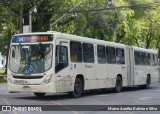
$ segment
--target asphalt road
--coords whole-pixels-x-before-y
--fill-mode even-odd
[[[54,111],[54,114],[55,113],[66,114],[101,114],[106,113],[113,114],[117,113],[124,114],[153,114],[159,114],[160,112],[160,111],[74,111],[69,107],[66,106],[69,105],[108,105],[106,106],[115,105],[128,105],[126,106],[133,105],[159,105],[160,108],[160,87],[159,83],[152,84],[150,89],[140,89],[137,87],[124,88],[122,92],[120,93],[115,93],[111,90],[101,91],[87,92],[83,93],[82,97],[74,99],[69,97],[68,94],[57,94],[59,95],[48,94],[43,98],[38,98],[33,95],[35,94],[27,93],[8,93],[7,88],[7,84],[3,83],[4,84],[0,84],[0,105],[48,105],[53,106],[51,105],[56,105],[67,110],[68,111]],[[13,112],[9,112],[9,113],[18,114],[22,114],[20,113],[26,114],[30,114],[33,112],[22,112],[17,111]],[[52,111],[48,111],[44,114],[53,113]],[[35,112],[33,113],[40,114],[45,112]],[[2,113],[4,114],[8,114],[8,112],[0,112],[0,114]]]

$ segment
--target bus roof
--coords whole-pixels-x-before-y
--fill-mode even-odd
[[[49,31],[45,32],[37,32],[31,33],[17,34],[13,36],[26,35],[30,35],[45,34],[51,34],[55,35],[60,36],[63,38],[68,39],[73,41],[77,41],[82,42],[91,43],[101,45],[106,45],[107,43],[107,46],[122,47],[128,46],[127,45],[119,43],[116,43],[111,41],[107,41],[96,39],[86,37],[80,36],[69,34],[59,32],[55,31]],[[147,49],[138,47],[132,46],[134,50],[148,52],[156,53],[158,52],[152,49]]]
[[[147,49],[138,47],[132,46],[134,50],[140,51],[147,52],[157,53],[157,51],[152,49]]]

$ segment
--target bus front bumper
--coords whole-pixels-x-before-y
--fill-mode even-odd
[[[41,93],[56,93],[56,88],[55,84],[56,86],[55,82],[50,82],[50,83],[43,85],[20,85],[9,83],[8,84],[8,91],[11,93],[19,92],[32,93],[36,92]]]

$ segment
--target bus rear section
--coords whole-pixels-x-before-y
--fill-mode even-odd
[[[147,49],[140,48],[136,47],[127,46],[127,54],[128,52],[127,59],[127,67],[128,67],[127,71],[128,81],[128,86],[138,86],[142,88],[149,88],[151,83],[159,82],[159,78],[158,61],[157,52],[155,50]]]
[[[149,88],[151,83],[154,83],[159,81],[159,77],[158,60],[158,55],[157,57],[158,53],[154,50],[149,49],[145,49],[134,47],[133,46],[134,52],[134,57],[135,61],[134,68],[135,77],[134,82],[135,80],[135,85],[140,85],[140,87],[145,88]]]

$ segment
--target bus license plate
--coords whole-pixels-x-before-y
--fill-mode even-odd
[[[23,84],[28,84],[28,81],[24,80],[14,80],[14,84],[25,85]]]
[[[30,91],[31,89],[31,87],[27,86],[23,86],[22,89],[26,91]]]

